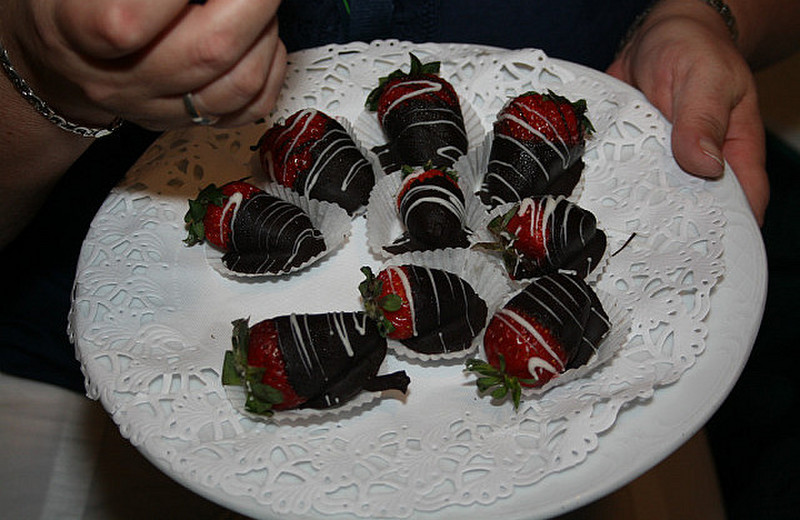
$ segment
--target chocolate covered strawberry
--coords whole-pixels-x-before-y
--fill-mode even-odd
[[[410,71],[396,70],[386,77],[380,79],[379,85],[368,96],[366,105],[369,110],[376,111],[379,124],[387,139],[387,144],[373,149],[378,155],[385,172],[398,171],[403,165],[422,166],[429,162],[438,167],[449,167],[468,150],[468,140],[459,98],[451,84],[438,75],[440,62],[423,63],[411,53]]]
[[[426,250],[450,247],[467,247],[469,243],[465,226],[465,197],[459,185],[457,175],[451,170],[428,167],[424,168],[404,167],[405,177],[396,198],[398,213],[406,230],[403,236],[384,249],[394,254],[415,250]]]
[[[597,266],[605,251],[607,241],[605,233],[597,228],[597,222],[593,214],[562,197],[541,196],[526,198],[501,215],[494,218],[489,225],[489,229],[497,238],[497,242],[477,245],[482,248],[499,252],[502,256],[507,270],[512,279],[525,279],[543,275],[560,269],[576,272],[583,278]]]
[[[232,350],[226,352],[223,370],[223,384],[244,386],[247,396],[245,406],[247,410],[258,414],[271,415],[274,411],[301,408],[324,409],[342,405],[364,390],[373,392],[395,389],[405,392],[410,380],[403,371],[385,375],[376,375],[386,354],[386,340],[378,332],[374,323],[361,312],[336,312],[321,314],[287,315],[261,321],[250,327],[247,319],[233,321]]]
[[[494,207],[504,202],[515,202],[529,196],[549,194],[566,196],[571,193],[579,180],[584,167],[583,156],[586,139],[594,130],[586,114],[587,109],[585,99],[574,102],[549,90],[547,93],[529,92],[514,98],[500,111],[493,126],[494,132],[487,169],[480,191],[481,200],[487,205]]]
[[[468,283],[455,274],[442,270],[413,265],[386,267],[375,276],[369,267],[361,268],[366,278],[359,286],[366,313],[376,321],[379,331],[387,337],[399,341],[412,350],[425,354],[435,354],[461,351],[470,347],[473,340],[486,325],[487,305]]]
[[[473,359],[467,360],[467,369],[480,375],[476,382],[481,392],[490,392],[495,399],[502,399],[510,394],[515,407],[519,406],[522,386],[539,387],[568,370],[586,364],[595,352],[612,325],[595,292],[580,277],[563,273],[554,273],[535,280],[513,298],[491,318],[484,337],[484,349],[487,361]]]
[[[264,133],[257,147],[262,166],[271,179],[310,198],[334,203],[339,205],[351,214],[367,204],[370,193],[375,183],[375,176],[372,167],[345,128],[337,121],[323,112],[313,109],[304,109],[293,114],[285,122],[276,124]]]
[[[259,274],[287,272],[325,251],[326,245],[321,232],[314,227],[308,216],[301,208],[270,194],[244,181],[235,181],[219,187],[212,184],[201,190],[196,199],[189,201],[189,209],[184,217],[189,231],[185,243],[190,246],[207,240],[225,252],[222,259],[225,266],[235,272]]]

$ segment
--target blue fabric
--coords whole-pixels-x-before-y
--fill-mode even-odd
[[[509,48],[541,48],[549,55],[603,70],[610,64],[619,42],[638,13],[645,9],[651,0],[617,0],[612,3],[586,0],[569,0],[557,2],[526,0],[489,1],[483,0],[340,0],[284,0],[279,11],[281,37],[290,51],[327,44],[378,39],[396,39],[417,42],[474,43]],[[351,7],[347,14],[346,4]]]

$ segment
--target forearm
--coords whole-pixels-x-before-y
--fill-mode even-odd
[[[754,69],[766,66],[800,50],[800,1],[794,0],[725,0],[735,18],[738,35],[736,46]],[[727,31],[723,17],[713,8],[701,0],[661,0],[654,7],[642,27],[673,17],[686,16],[705,24],[710,28],[721,31]]]
[[[0,155],[3,159],[0,165],[0,193],[4,193],[4,200],[0,208],[0,249],[4,248],[34,215],[59,178],[90,144],[92,140],[68,133],[52,124],[34,110],[14,88],[5,74],[0,73],[0,101],[3,107],[3,116],[0,120]]]

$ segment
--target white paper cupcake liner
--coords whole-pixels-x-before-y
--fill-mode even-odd
[[[380,258],[388,258],[393,255],[383,248],[390,245],[404,234],[406,230],[401,220],[397,206],[396,198],[403,181],[403,173],[398,171],[384,177],[376,184],[367,207],[366,224],[366,234],[368,246],[371,252]],[[486,208],[473,192],[461,188],[465,198],[465,227],[472,233],[469,237],[470,243],[483,242],[493,238],[486,228]],[[463,185],[460,172],[456,171],[459,176],[459,186]],[[464,179],[468,184],[471,179]]]
[[[307,214],[313,226],[321,232],[324,238],[326,247],[324,251],[310,258],[302,264],[279,272],[271,273],[242,273],[234,271],[225,266],[222,260],[224,252],[206,242],[204,248],[207,263],[216,271],[227,278],[242,279],[268,278],[293,274],[315,264],[341,247],[351,234],[351,219],[347,212],[338,205],[322,201],[313,200],[299,194],[290,189],[275,183],[270,183],[263,189],[268,193],[297,206]]]
[[[431,251],[417,251],[395,256],[386,261],[382,268],[409,264],[446,271],[458,276],[469,284],[479,297],[483,299],[487,306],[487,319],[482,329],[473,340],[470,347],[460,351],[436,354],[426,354],[417,352],[407,347],[400,342],[392,339],[388,340],[389,349],[402,358],[431,363],[462,359],[474,354],[482,343],[484,331],[489,319],[506,301],[513,290],[505,273],[494,264],[487,262],[483,255],[468,249],[443,249]]]

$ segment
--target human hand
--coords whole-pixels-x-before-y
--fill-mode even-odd
[[[192,93],[197,112],[209,118],[218,118],[218,126],[236,126],[250,123],[266,115],[274,105],[282,83],[286,65],[286,51],[279,39],[276,13],[280,0],[209,0],[203,5],[187,5],[187,0],[7,0],[4,7],[2,35],[15,66],[32,86],[35,92],[68,119],[94,126],[102,126],[118,116],[153,130],[192,124],[183,100],[184,93]]]
[[[717,13],[700,2],[684,2],[678,10],[670,8],[668,1],[666,8],[654,10],[608,69],[608,73],[639,88],[673,125],[672,136],[673,154],[680,167],[688,172],[702,177],[717,178],[723,174],[724,166],[723,159],[727,160],[742,186],[757,222],[762,224],[769,197],[769,184],[765,167],[764,127],[760,116],[754,79],[747,62],[732,42],[728,30]]]

